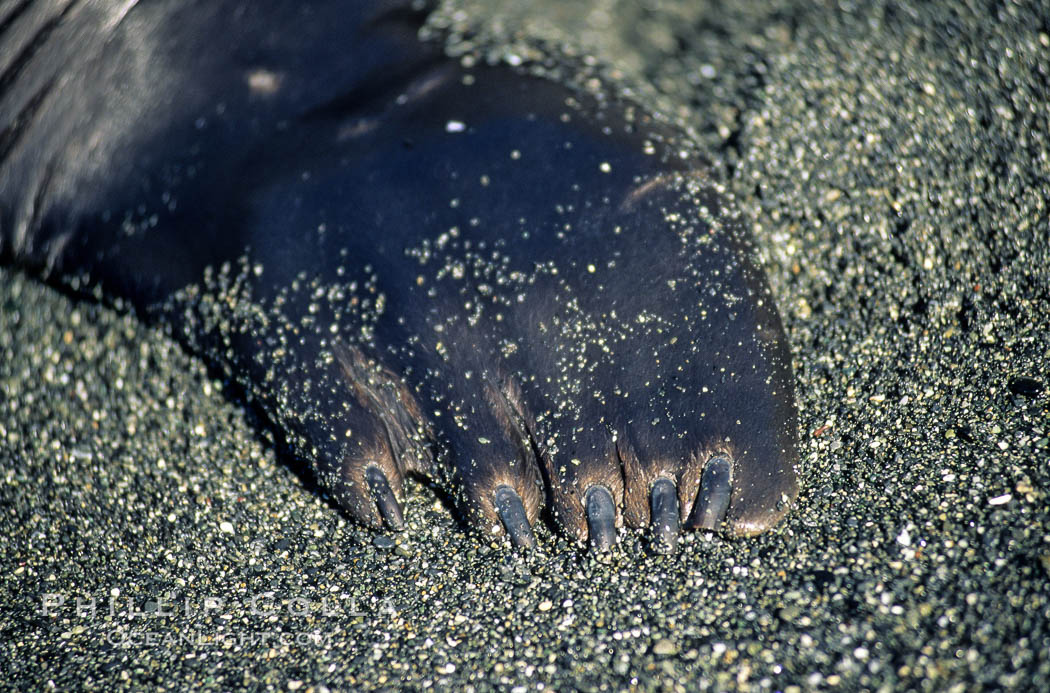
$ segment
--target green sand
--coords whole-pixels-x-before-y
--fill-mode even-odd
[[[755,230],[792,345],[801,413],[802,494],[778,531],[750,541],[691,535],[672,558],[653,555],[644,534],[625,531],[618,550],[597,558],[540,528],[540,549],[524,557],[463,530],[430,490],[417,485],[407,506],[408,531],[390,538],[353,526],[275,454],[264,427],[173,342],[127,316],[69,298],[9,269],[0,270],[0,604],[0,680],[11,689],[269,688],[277,690],[409,688],[546,689],[1049,689],[1050,676],[1050,140],[1050,8],[1044,3],[1005,4],[998,8],[869,3],[743,2],[728,10],[697,2],[652,2],[651,8],[549,0],[512,11],[448,8],[435,21],[510,45],[501,54],[527,56],[538,37],[554,43],[569,39],[620,71],[637,96],[694,128]]]

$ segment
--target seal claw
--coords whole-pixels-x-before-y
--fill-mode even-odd
[[[599,551],[606,551],[616,543],[615,516],[615,507],[612,495],[608,489],[603,486],[594,485],[587,490],[584,497],[589,532],[590,542],[593,548]]]
[[[393,492],[386,476],[378,467],[370,466],[365,473],[365,477],[377,507],[385,523],[389,528],[399,531],[404,528],[404,522],[402,510]]]
[[[654,537],[654,548],[657,552],[669,554],[674,552],[676,548],[680,526],[679,507],[676,488],[674,482],[666,478],[659,478],[652,484],[650,493],[651,525]]]
[[[496,490],[494,496],[494,502],[497,513],[515,548],[535,548],[536,542],[521,497],[513,488],[502,484]]]
[[[701,480],[701,487],[697,496],[689,526],[712,531],[717,530],[724,520],[729,506],[732,488],[731,483],[731,462],[727,456],[719,455],[710,459],[704,469]]]

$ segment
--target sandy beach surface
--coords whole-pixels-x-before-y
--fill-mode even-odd
[[[717,175],[751,221],[792,345],[801,418],[801,496],[778,530],[748,541],[691,534],[672,557],[654,554],[644,533],[623,530],[617,550],[597,556],[539,527],[539,549],[523,556],[464,529],[431,489],[413,486],[403,534],[381,536],[353,525],[275,452],[267,428],[190,354],[127,314],[71,298],[7,267],[0,272],[0,685],[8,689],[302,690],[414,689],[493,690],[1050,690],[1050,40],[1050,7],[1044,2],[736,2],[503,2],[473,1],[445,6],[433,20],[455,51],[485,45],[495,59],[526,60],[543,46],[568,45],[657,111],[686,123],[711,154]]]

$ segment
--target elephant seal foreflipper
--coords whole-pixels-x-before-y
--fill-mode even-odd
[[[660,548],[672,548],[680,526],[754,534],[775,525],[796,495],[797,427],[789,352],[765,279],[751,258],[749,234],[717,193],[682,133],[606,92],[578,90],[503,66],[476,66],[444,56],[440,46],[416,40],[423,15],[407,3],[167,1],[111,4],[22,2],[0,16],[0,255],[64,285],[131,304],[141,316],[158,322],[246,388],[341,505],[363,524],[402,526],[401,483],[409,472],[435,477],[457,497],[470,520],[485,532],[507,530],[516,545],[533,544],[532,525],[546,504],[561,529],[602,549],[615,542],[617,525],[652,526]]]

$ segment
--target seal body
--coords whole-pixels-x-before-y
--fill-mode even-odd
[[[533,543],[532,528],[544,506],[561,529],[602,549],[613,543],[616,525],[652,526],[660,547],[672,547],[681,526],[754,535],[776,524],[796,495],[797,429],[789,351],[766,281],[752,259],[749,233],[719,196],[685,135],[603,90],[579,90],[511,68],[452,59],[416,36],[424,15],[404,2],[136,2],[132,3],[20,3],[0,20],[0,255],[61,285],[129,305],[145,319],[159,322],[255,397],[295,454],[309,461],[323,486],[357,521],[400,528],[402,482],[409,472],[434,477],[458,499],[466,516],[482,531],[507,532],[518,546]]]

